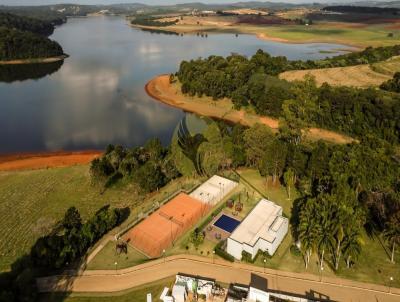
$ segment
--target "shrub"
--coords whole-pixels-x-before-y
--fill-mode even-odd
[[[222,258],[231,262],[234,262],[234,257],[226,252],[223,248],[225,241],[220,241],[215,247],[214,249],[215,253],[216,254]]]

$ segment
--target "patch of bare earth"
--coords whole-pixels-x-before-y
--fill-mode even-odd
[[[90,163],[94,158],[98,157],[103,153],[100,151],[92,151],[72,152],[68,152],[60,151],[58,152],[40,153],[22,154],[4,155],[0,156],[0,171],[30,170],[40,169],[69,166]]]

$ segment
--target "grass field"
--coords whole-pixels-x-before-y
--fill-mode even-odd
[[[109,241],[106,245],[87,266],[87,269],[92,270],[106,270],[121,269],[134,266],[142,263],[148,260],[148,258],[132,247],[128,243],[128,250],[127,254],[117,254],[115,247],[115,242]],[[117,266],[116,268],[115,262],[117,262]]]
[[[170,287],[174,284],[175,276],[170,278],[164,279],[131,289],[127,291],[123,291],[118,293],[108,294],[107,293],[103,294],[94,295],[93,293],[87,294],[83,293],[79,294],[73,294],[68,297],[63,297],[59,295],[55,294],[46,295],[42,295],[40,301],[43,302],[57,302],[61,301],[68,302],[89,302],[108,301],[112,300],[114,302],[141,302],[146,301],[147,294],[150,293],[152,294],[153,301],[159,301],[159,298],[165,286],[166,287]]]
[[[302,70],[288,71],[280,74],[280,78],[284,79],[288,81],[301,80],[308,74],[314,76],[317,84],[319,86],[326,82],[331,85],[338,86],[350,86],[366,88],[372,86],[378,86],[392,77],[395,72],[400,70],[400,57],[395,57],[386,61],[377,63],[370,65],[361,65],[345,67],[329,68],[320,69]]]
[[[70,167],[18,172],[0,172],[0,270],[7,270],[12,262],[28,251],[37,238],[47,233],[58,220],[62,218],[67,208],[74,206],[78,208],[84,219],[88,217],[104,205],[109,204],[115,207],[130,207],[132,219],[142,212],[145,212],[169,195],[192,181],[180,179],[173,182],[155,194],[148,196],[143,196],[137,193],[136,187],[128,183],[119,185],[102,193],[100,188],[91,185],[88,165]]]

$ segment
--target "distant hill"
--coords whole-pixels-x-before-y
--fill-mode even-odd
[[[323,8],[324,11],[326,11],[344,13],[355,13],[359,14],[386,15],[393,14],[391,15],[396,15],[400,12],[400,8],[384,7],[362,6],[341,5],[339,6],[328,6]]]

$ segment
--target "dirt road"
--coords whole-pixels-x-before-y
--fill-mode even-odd
[[[214,101],[208,97],[191,97],[181,94],[178,84],[170,84],[169,79],[169,75],[160,75],[147,83],[145,88],[147,93],[153,98],[166,104],[183,110],[201,115],[224,120],[235,123],[239,123],[246,126],[251,126],[257,123],[261,123],[271,128],[272,130],[277,131],[279,127],[279,121],[270,117],[260,116],[254,113],[243,110],[234,110],[231,100],[225,99]],[[317,140],[321,139],[335,143],[343,144],[352,142],[353,138],[331,131],[318,128],[311,128],[305,136],[312,140]]]
[[[214,260],[197,256],[179,255],[148,262],[128,269],[118,270],[85,271],[79,277],[63,276],[56,276],[37,279],[40,292],[62,291],[83,292],[116,292],[145,284],[175,275],[179,272],[213,278],[224,283],[236,282],[245,284],[249,283],[251,274],[256,274],[268,279],[268,288],[317,298],[327,298],[338,301],[358,301],[367,302],[386,301],[390,302],[400,301],[400,289],[392,288],[390,294],[388,287],[336,278],[320,278],[314,275],[294,273],[265,269],[241,263],[230,263],[219,259]]]

